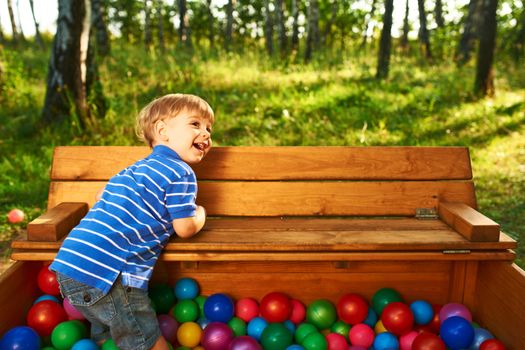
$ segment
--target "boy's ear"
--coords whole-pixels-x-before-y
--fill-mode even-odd
[[[154,127],[155,135],[158,139],[163,141],[167,141],[167,132],[166,127],[167,127],[166,123],[162,120],[159,120],[155,122]]]

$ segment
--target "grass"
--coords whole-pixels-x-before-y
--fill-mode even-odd
[[[177,91],[197,94],[209,101],[216,111],[217,122],[214,128],[214,144],[219,145],[461,145],[470,147],[480,210],[501,224],[504,231],[519,241],[517,263],[525,265],[524,215],[525,191],[525,68],[503,61],[497,63],[496,98],[479,100],[471,94],[474,76],[473,65],[458,69],[451,63],[428,65],[407,57],[392,57],[390,79],[382,82],[374,80],[375,58],[349,55],[327,56],[308,65],[280,62],[253,51],[242,54],[194,53],[170,52],[165,54],[145,53],[140,49],[121,46],[115,43],[112,55],[101,64],[100,70],[109,108],[105,118],[97,121],[91,130],[82,131],[75,122],[47,127],[38,123],[40,111],[44,100],[48,53],[31,50],[3,50],[1,54],[5,74],[1,77],[0,104],[0,212],[5,213],[17,206],[27,213],[27,220],[21,225],[8,225],[5,215],[0,215],[0,245],[7,246],[12,237],[22,232],[26,222],[40,214],[45,204],[49,182],[48,173],[53,147],[57,145],[123,145],[140,144],[134,136],[134,118],[140,108],[156,96]]]

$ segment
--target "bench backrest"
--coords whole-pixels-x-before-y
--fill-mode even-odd
[[[194,167],[199,181],[198,203],[205,206],[209,215],[218,216],[414,216],[417,208],[437,208],[439,201],[462,202],[476,209],[476,201],[468,149],[463,147],[300,147],[214,147],[204,161]],[[52,208],[61,202],[86,202],[92,206],[96,192],[103,187],[109,178],[128,165],[148,155],[150,151],[147,147],[131,146],[67,146],[55,148],[52,166],[48,208]]]

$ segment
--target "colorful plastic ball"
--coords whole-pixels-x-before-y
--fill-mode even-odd
[[[262,348],[260,344],[253,338],[245,335],[241,336],[239,336],[234,338],[231,342],[228,350],[262,350]]]
[[[177,280],[175,284],[174,291],[175,295],[178,300],[193,299],[199,295],[200,290],[198,284],[194,279],[190,278],[182,278]]]
[[[307,323],[301,323],[297,328],[295,334],[295,341],[299,344],[303,343],[304,338],[311,333],[318,332],[318,330],[314,325]]]
[[[480,347],[483,342],[489,339],[493,339],[494,337],[489,331],[483,328],[477,327],[478,328],[474,328],[474,339],[468,348],[468,350],[479,350]]]
[[[472,323],[472,316],[470,310],[464,305],[460,303],[449,303],[442,306],[439,313],[439,318],[441,323],[450,317],[454,316],[458,316],[463,318]]]
[[[71,350],[99,350],[99,347],[93,340],[89,339],[82,339],[78,341],[72,346]]]
[[[371,347],[373,343],[375,338],[375,334],[373,329],[369,326],[363,323],[362,324],[358,324],[351,327],[349,333],[348,337],[349,337],[350,344],[367,348]]]
[[[416,300],[410,304],[410,308],[413,314],[414,318],[414,322],[419,325],[425,325],[431,322],[434,316],[434,312],[431,304],[424,300]]]
[[[383,310],[389,303],[394,302],[402,302],[402,298],[398,291],[391,288],[382,288],[377,291],[373,295],[371,300],[371,304],[373,308],[377,315],[381,315]]]
[[[84,320],[85,318],[83,314],[72,305],[71,304],[67,298],[65,298],[62,304],[63,308],[66,313],[69,320],[75,320],[73,319],[80,320]]]
[[[49,270],[49,264],[45,263],[41,268],[38,273],[37,282],[39,288],[43,293],[55,296],[59,296],[60,294],[59,284],[58,283],[55,272]]]
[[[55,327],[62,322],[67,321],[68,317],[62,306],[51,300],[45,300],[33,305],[30,309],[26,317],[27,325],[35,330],[41,337],[49,336]]]
[[[198,306],[199,310],[199,318],[204,317],[204,304],[207,299],[207,297],[202,295],[198,295],[197,297],[193,299]]]
[[[118,346],[115,344],[114,340],[110,338],[103,343],[101,347],[101,350],[119,350]]]
[[[456,316],[451,316],[442,321],[440,328],[440,336],[444,342],[446,346],[453,350],[457,350],[461,349],[468,348],[474,339],[474,330],[469,320],[462,317]]]
[[[326,329],[330,328],[337,319],[337,312],[335,307],[333,303],[328,300],[324,299],[320,299],[313,302],[307,307],[306,314],[306,321],[314,325],[320,330]]]
[[[327,350],[328,346],[325,336],[319,332],[315,332],[311,333],[306,336],[301,344],[305,349],[306,350]]]
[[[33,303],[33,305],[41,301],[46,300],[50,300],[56,302],[56,303],[60,303],[60,300],[55,296],[47,294],[46,294],[39,296]]]
[[[6,332],[0,340],[0,350],[39,350],[41,346],[41,340],[39,336],[36,331],[29,327],[25,326],[19,326],[11,329]]]
[[[181,323],[188,322],[192,322],[198,319],[199,313],[199,308],[196,302],[190,299],[184,299],[178,301],[175,305],[172,310],[172,315],[176,320],[177,322]]]
[[[340,297],[337,303],[337,314],[340,319],[347,323],[351,325],[362,323],[366,319],[368,315],[368,311],[369,307],[367,301],[361,296],[357,294],[352,293],[348,293]]]
[[[7,219],[9,223],[14,224],[22,222],[24,220],[25,216],[24,212],[21,209],[15,208],[11,210],[10,210],[7,215]]]
[[[68,350],[78,341],[83,338],[83,333],[81,329],[78,324],[79,321],[72,320],[70,321],[66,321],[59,324],[54,328],[51,334],[51,342],[53,346],[58,350]]]
[[[270,323],[263,331],[260,338],[260,342],[265,350],[285,350],[288,346],[292,345],[293,339],[293,335],[285,325],[281,323]]]
[[[372,307],[369,307],[368,309],[368,313],[366,319],[362,322],[372,327],[374,327],[378,320],[378,317],[376,313]]]
[[[235,316],[241,319],[246,322],[248,322],[255,317],[259,315],[259,304],[255,299],[251,298],[243,298],[238,300],[235,304]]]
[[[268,322],[261,317],[255,317],[248,322],[247,327],[247,335],[252,337],[257,340],[259,340],[264,329],[268,326]]]
[[[233,317],[227,324],[231,328],[233,332],[235,337],[246,335],[247,333],[247,326],[246,322],[241,319],[237,317]]]
[[[290,346],[285,349],[287,350],[303,350],[305,349],[301,346],[297,344],[294,344],[290,345]]]
[[[382,333],[384,332],[388,332],[386,328],[384,326],[381,320],[378,320],[374,327],[374,330],[376,334]]]
[[[325,336],[325,337],[327,344],[327,349],[330,350],[347,350],[348,346],[348,344],[345,337],[337,333],[330,333]]]
[[[441,311],[442,305],[438,304],[432,304],[433,314],[434,315],[431,321],[425,326],[428,326],[428,330],[434,334],[438,334],[441,322],[439,315],[440,311]]]
[[[411,331],[409,332],[404,334],[400,336],[399,335],[399,340],[400,350],[411,350],[414,339],[417,337],[419,333],[415,331]]]
[[[234,338],[233,332],[225,323],[219,322],[211,322],[204,330],[202,334],[201,345],[207,350],[227,350],[230,343]]]
[[[89,333],[88,330],[87,323],[79,320],[71,320],[67,321],[70,322],[77,327],[81,335],[81,338],[88,338]]]
[[[165,314],[160,314],[156,316],[158,321],[161,333],[164,337],[169,343],[175,343],[177,339],[177,332],[179,324],[171,315]]]
[[[500,341],[496,339],[487,339],[489,340],[485,340],[480,346],[479,350],[506,350],[506,349],[503,343]]]
[[[351,326],[348,324],[340,320],[338,320],[332,325],[331,329],[330,327],[331,332],[339,334],[343,336],[348,340],[348,336]]]
[[[202,329],[206,328],[206,327],[211,321],[203,317],[200,318],[196,321],[199,325],[201,328]]]
[[[351,345],[352,346],[348,347],[348,350],[368,350],[367,348],[359,346],[355,346]]]
[[[262,298],[260,302],[259,309],[261,316],[270,323],[279,322],[283,322],[288,319],[290,315],[292,310],[292,306],[289,298],[286,294],[278,292],[272,292],[267,294]]]
[[[304,321],[306,316],[306,306],[300,301],[296,299],[290,299],[292,310],[289,318],[291,322],[292,322],[297,325]]]
[[[441,338],[435,334],[428,332],[420,332],[414,339],[412,343],[410,350],[446,350],[445,344]]]
[[[212,295],[207,298],[204,304],[204,314],[206,318],[213,322],[215,321],[227,323],[234,315],[234,304],[231,298],[223,293],[217,293]]]
[[[192,348],[196,346],[201,342],[202,334],[202,330],[198,324],[194,322],[186,322],[178,326],[177,333],[177,339],[180,345],[187,347]]]
[[[377,335],[374,340],[373,345],[374,350],[398,350],[399,348],[399,343],[397,337],[393,334],[389,332],[384,332]]]
[[[150,287],[148,294],[151,301],[155,310],[159,314],[167,314],[175,302],[175,296],[173,292],[173,288],[166,284],[155,284]]]
[[[414,322],[414,317],[411,310],[409,306],[404,303],[400,302],[390,302],[383,310],[381,316],[381,320],[385,328],[390,332],[398,336],[404,334],[408,332],[412,329]]]

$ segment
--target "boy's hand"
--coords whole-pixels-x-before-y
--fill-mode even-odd
[[[196,213],[194,217],[182,218],[173,220],[173,227],[177,235],[182,238],[189,238],[193,236],[201,230],[205,223],[206,219],[206,212],[203,206],[197,206]]]

